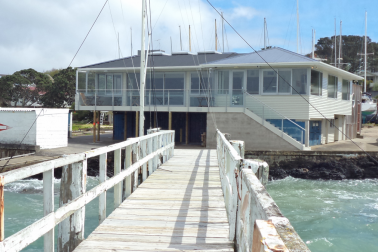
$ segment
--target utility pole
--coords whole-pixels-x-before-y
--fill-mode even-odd
[[[217,51],[217,29],[216,18],[215,21],[215,51]]]
[[[264,16],[264,48],[266,51],[266,19]]]
[[[297,52],[299,55],[299,0],[297,0]]]
[[[146,15],[145,4],[145,0],[142,0],[142,23],[141,50],[141,58],[140,63],[141,61],[140,70],[140,105],[139,126],[139,136],[143,136],[144,134],[144,106],[145,82],[146,78],[145,73],[145,21]]]
[[[179,26],[180,34],[180,46],[182,52],[182,43],[181,30],[181,26]]]

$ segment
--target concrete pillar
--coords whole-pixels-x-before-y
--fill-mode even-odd
[[[72,138],[72,122],[73,112],[69,112],[69,123],[68,134],[68,138]]]
[[[321,137],[322,141],[321,142],[322,144],[326,144],[327,140],[328,131],[327,129],[327,125],[328,121],[324,119],[322,120],[321,133]]]
[[[305,131],[306,129],[305,136],[305,147],[309,147],[309,136],[310,126],[310,122],[311,121],[307,120],[305,122]]]
[[[93,141],[95,144],[96,140],[96,111],[94,111],[93,114]]]
[[[186,112],[186,136],[185,134],[186,140],[186,144],[188,144],[189,132],[189,114],[190,113]]]
[[[325,140],[325,144],[328,144],[329,142],[329,132],[330,122],[327,120],[325,120],[325,136],[326,136]]]
[[[169,116],[168,129],[171,130],[172,130],[172,112],[169,112]]]
[[[135,133],[135,137],[138,137],[139,136],[138,132],[139,134],[139,113],[140,112],[136,111],[136,124]]]
[[[344,115],[342,116],[343,118],[342,132],[342,134],[343,132],[342,137],[343,140],[347,140],[346,135],[346,116]]]

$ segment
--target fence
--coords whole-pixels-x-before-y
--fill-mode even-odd
[[[132,139],[119,143],[78,154],[71,155],[57,159],[18,169],[1,174],[0,179],[0,251],[19,251],[29,245],[40,237],[44,235],[44,251],[54,251],[54,227],[59,224],[58,251],[72,251],[84,238],[85,205],[99,196],[99,220],[100,224],[106,217],[106,191],[114,186],[114,202],[116,207],[133,192],[138,185],[138,172],[141,167],[143,182],[147,176],[156,170],[161,162],[165,162],[174,154],[174,131],[165,131],[151,130],[149,135]],[[19,180],[35,175],[43,172],[44,217],[18,232],[4,239],[4,185]],[[99,156],[100,184],[92,189],[86,192],[87,158]],[[60,207],[54,211],[54,168],[63,167],[60,194]],[[114,176],[106,181],[107,155],[109,151],[114,151]],[[121,170],[121,151],[125,151],[124,170]]]
[[[267,182],[268,174],[268,167],[266,163],[258,160],[247,160],[243,159],[244,153],[243,141],[233,141],[229,142],[221,132],[217,129],[217,150],[221,181],[230,229],[229,239],[235,241],[237,251],[296,251],[310,251],[292,227],[288,219],[284,217],[275,203],[266,190],[263,184]]]

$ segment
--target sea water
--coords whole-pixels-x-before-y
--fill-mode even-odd
[[[267,186],[268,191],[283,213],[289,220],[303,240],[312,252],[323,251],[378,251],[378,180],[351,180],[335,181],[305,180],[288,177],[284,179],[269,182]],[[43,217],[43,182],[39,180],[24,180],[5,185],[5,237],[8,237]],[[98,225],[98,197],[86,206],[85,233],[86,238]],[[43,237],[22,250],[30,252],[43,251]],[[113,190],[108,190],[107,195],[107,216],[113,211]],[[59,190],[60,180],[55,179],[55,210],[59,204]],[[88,176],[87,183],[87,190],[99,184],[98,178]],[[54,233],[57,234],[57,226]]]
[[[30,180],[22,180],[5,185],[4,190],[4,194],[5,216],[4,220],[5,232],[5,238],[19,231],[43,217],[43,184],[42,180],[32,179]],[[86,238],[98,226],[99,222],[98,214],[99,212],[98,197],[86,205],[85,226],[84,232]],[[31,244],[22,251],[32,252],[43,251],[43,237]],[[114,210],[114,198],[113,189],[107,191],[107,216]],[[54,184],[54,192],[55,196],[54,201],[56,210],[59,206],[59,197],[60,179],[55,179]],[[94,177],[87,177],[87,191],[99,184],[98,178]],[[57,238],[58,226],[55,229],[55,251],[57,247]]]
[[[312,180],[297,179],[290,177],[284,179],[268,182],[267,189],[272,198],[274,199],[284,216],[288,218],[296,231],[312,252],[335,251],[378,251],[378,179],[332,181]]]

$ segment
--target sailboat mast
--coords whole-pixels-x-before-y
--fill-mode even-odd
[[[266,49],[266,18],[264,18],[264,49]]]
[[[335,53],[334,58],[335,56],[334,60],[336,61],[334,61],[335,65],[336,68],[337,66],[337,52],[336,51],[337,49],[336,44],[337,46],[336,39],[336,17],[335,20],[335,33],[334,37],[335,41],[334,48]]]
[[[145,68],[145,21],[146,15],[145,4],[145,0],[142,0],[142,21],[141,50],[141,58],[140,63],[141,61],[140,70],[140,105],[139,126],[139,136],[143,136],[144,134],[144,104],[145,84],[146,77]]]
[[[217,51],[217,29],[216,18],[215,21],[215,51]]]
[[[299,53],[299,0],[297,0],[297,53]]]
[[[222,22],[222,50],[224,54],[224,23],[223,16],[223,12],[221,12]]]
[[[340,30],[339,45],[339,53],[338,64],[338,68],[340,68],[341,64],[341,56],[342,40],[342,21],[340,21]]]
[[[367,64],[367,12],[365,12],[365,51],[364,58],[365,56],[364,61],[364,92],[366,92],[366,84],[367,86],[366,80]]]
[[[314,59],[314,29],[312,29],[312,59]]]

